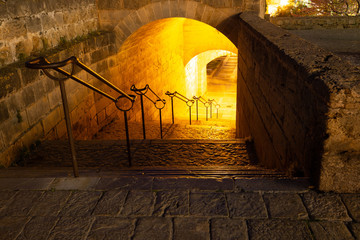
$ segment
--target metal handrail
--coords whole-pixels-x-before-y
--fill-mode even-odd
[[[126,112],[133,108],[136,97],[135,95],[129,95],[124,92],[120,89],[78,60],[75,56],[69,58],[59,62],[50,63],[45,57],[40,57],[26,62],[25,66],[32,69],[40,69],[51,79],[59,82],[61,93],[67,130],[72,157],[73,164],[73,168],[74,176],[78,178],[79,174],[74,142],[71,126],[70,116],[69,111],[65,87],[64,81],[70,78],[88,88],[96,92],[113,101],[118,109],[124,112],[127,146],[129,165],[131,167],[131,157],[129,136],[128,127],[127,117]],[[75,69],[75,65],[79,67],[87,72],[102,82],[120,94],[118,97],[114,97],[75,76],[74,75]],[[119,100],[124,98],[130,101],[131,105],[125,108],[119,104]],[[53,75],[48,71],[50,69],[55,70],[65,76],[63,77],[57,77]],[[71,64],[72,68],[71,73],[67,72],[61,68],[70,64]]]
[[[189,121],[191,126],[191,108],[195,101],[191,99],[188,99],[188,98],[181,94],[176,91],[172,93],[168,91],[165,94],[169,96],[171,98],[172,114],[172,122],[174,125],[174,113],[173,98],[175,97],[186,103],[186,104],[189,108]]]
[[[145,120],[144,112],[143,97],[144,96],[153,103],[155,107],[159,110],[160,126],[160,135],[161,139],[163,138],[162,129],[162,117],[161,110],[165,107],[166,103],[166,101],[165,99],[161,99],[150,87],[147,83],[144,88],[136,88],[135,84],[133,84],[130,88],[130,90],[134,92],[138,95],[140,96],[141,102],[142,119],[143,131],[143,138],[146,139]],[[147,95],[147,94],[149,91],[157,98],[154,100],[148,96]],[[157,105],[160,104],[162,105]]]
[[[210,103],[210,118],[212,118],[212,105],[215,105],[217,112],[217,120],[219,116],[219,111],[220,105],[221,104],[217,103],[218,102],[214,99],[210,99],[208,100]]]
[[[210,105],[209,101],[208,101],[201,96],[197,97],[198,96],[193,96],[193,99],[195,99],[196,103],[197,121],[198,119],[198,101],[199,101],[204,104],[204,105],[206,109],[206,121],[208,121],[208,108]]]

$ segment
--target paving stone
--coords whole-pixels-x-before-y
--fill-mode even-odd
[[[156,216],[167,216],[188,215],[189,213],[189,192],[185,191],[158,191],[160,192],[156,192],[156,200],[155,202],[153,215]]]
[[[220,239],[227,240],[247,240],[248,238],[247,228],[246,223],[244,220],[237,219],[221,218],[216,218],[211,220],[211,239],[216,240],[222,240]]]
[[[100,178],[96,177],[81,177],[73,178],[75,177],[70,177],[68,178],[56,178],[53,182],[50,187],[55,189],[58,190],[85,190],[94,189],[95,186],[98,182]]]
[[[77,239],[82,239],[89,230],[91,226],[91,223],[94,221],[93,218],[87,217],[61,217],[57,223],[56,224],[53,230],[52,230],[48,239],[51,240]]]
[[[151,217],[151,218],[139,218],[136,224],[135,233],[132,239],[136,240],[137,239],[141,240],[150,239],[171,239],[172,227],[172,223],[170,218],[155,218]]]
[[[341,196],[347,208],[350,215],[355,221],[360,222],[360,194],[343,194]]]
[[[57,216],[61,210],[65,205],[71,194],[71,191],[46,191],[34,204],[33,208],[31,209],[30,214],[32,216]]]
[[[0,216],[27,216],[29,212],[33,206],[33,203],[38,199],[39,199],[43,192],[39,191],[25,191],[25,190],[17,193],[10,203],[5,208],[4,207],[0,213]]]
[[[4,208],[10,203],[11,199],[15,196],[17,192],[15,191],[0,191],[0,214],[3,207]]]
[[[120,215],[131,216],[150,216],[153,211],[154,200],[155,198],[155,193],[150,191],[130,191],[127,196],[125,203]]]
[[[79,192],[73,192],[66,204],[62,210],[59,215],[62,216],[71,216],[75,217],[86,216],[90,216],[92,213],[96,205],[102,194],[102,192],[90,191],[81,191]]]
[[[117,188],[120,189],[128,189],[147,190],[151,190],[152,182],[152,178],[144,177],[118,177],[114,178],[101,178],[95,187],[95,189],[100,190],[108,190]]]
[[[184,217],[182,218],[175,218],[174,221],[174,239],[177,240],[181,240],[185,239],[190,240],[204,240],[202,239],[208,240],[210,239],[209,226],[209,220],[205,218]]]
[[[135,227],[135,223],[136,219],[121,218],[115,217],[98,217],[92,226],[89,234],[87,238],[87,239],[91,240],[116,239],[130,239],[130,237],[133,233]]]
[[[270,193],[262,195],[266,204],[269,214],[269,218],[279,218],[300,219],[308,219],[308,214],[305,208],[299,195],[294,193]]]
[[[0,239],[8,240],[13,239],[15,239],[20,233],[24,225],[29,221],[29,217],[16,217],[10,216],[12,217],[0,217]]]
[[[192,215],[203,216],[228,216],[228,211],[226,206],[226,202],[224,193],[190,193],[190,214]]]
[[[126,197],[128,193],[128,191],[120,190],[113,190],[105,192],[103,196],[97,205],[94,211],[95,216],[96,215],[118,215],[120,212],[125,202]]]
[[[45,190],[49,189],[49,187],[54,180],[54,178],[0,178],[0,189],[3,190]]]
[[[315,239],[327,239],[338,240],[353,239],[352,235],[346,226],[343,222],[326,222],[320,221],[318,222],[310,222],[309,224]]]
[[[275,240],[273,239],[280,240],[301,240],[312,239],[310,230],[308,228],[305,222],[301,221],[285,220],[249,220],[248,224],[248,228],[249,238],[252,240]]]
[[[281,192],[305,192],[309,191],[309,187],[308,189],[309,184],[308,180],[301,180],[281,179],[235,179],[235,188],[238,190],[250,191]]]
[[[260,194],[258,193],[227,193],[226,196],[228,204],[229,211],[230,217],[253,218],[267,218],[267,214],[265,204]]]
[[[350,228],[355,238],[356,239],[360,239],[360,223],[351,223],[350,226]]]
[[[44,239],[48,239],[49,235],[51,231],[55,225],[58,219],[57,217],[51,217],[45,216],[47,217],[38,216],[40,217],[33,217],[25,226],[23,230],[19,236],[18,236],[17,240],[29,240],[34,239],[32,240]]]
[[[351,221],[351,218],[348,216],[347,211],[339,196],[335,194],[319,194],[313,192],[309,193],[302,194],[303,201],[308,211],[311,218],[318,220],[327,220],[334,221],[338,220],[345,221]]]
[[[198,190],[233,190],[234,186],[233,184],[233,180],[228,178],[222,179],[209,179],[189,178],[155,178],[153,184],[153,189],[176,189],[191,190],[189,189]]]

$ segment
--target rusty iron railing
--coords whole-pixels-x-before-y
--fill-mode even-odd
[[[133,84],[130,89],[132,91],[139,95],[141,100],[142,122],[143,128],[143,135],[144,139],[146,139],[145,120],[144,112],[143,97],[144,96],[153,103],[155,107],[159,110],[160,126],[160,135],[161,139],[163,138],[162,125],[162,115],[161,110],[165,107],[166,103],[165,99],[161,99],[149,86],[147,83],[144,88],[135,88],[137,87]],[[149,92],[154,96],[151,97],[155,97],[155,100],[154,100],[146,94]]]
[[[77,82],[113,101],[118,109],[124,113],[124,118],[126,134],[128,158],[129,166],[131,166],[131,158],[129,134],[127,115],[126,113],[131,110],[134,104],[136,97],[135,95],[129,95],[124,92],[120,89],[79,61],[76,57],[73,56],[63,61],[51,63],[46,58],[42,57],[37,58],[29,61],[25,63],[25,66],[32,69],[40,69],[51,79],[59,82],[65,118],[67,130],[68,138],[71,150],[72,159],[74,176],[78,178],[79,174],[74,142],[71,125],[69,110],[65,88],[64,82],[68,79],[72,79]],[[120,94],[117,98],[110,95],[90,84],[82,80],[74,75],[75,71],[75,66],[77,66],[84,70],[115,91]],[[64,77],[59,77],[52,74],[50,72],[51,69],[61,74]],[[71,64],[71,71],[70,73],[61,68]],[[127,100],[128,105],[122,105],[123,100]]]
[[[189,122],[191,126],[191,108],[193,105],[195,101],[191,99],[189,99],[183,95],[179,93],[176,91],[172,93],[168,91],[165,94],[169,96],[171,98],[172,116],[172,124],[174,124],[174,113],[173,98],[175,97],[186,103],[186,104],[189,108]]]

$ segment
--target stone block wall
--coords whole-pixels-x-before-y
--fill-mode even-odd
[[[291,30],[298,30],[319,29],[339,29],[356,28],[360,28],[360,16],[331,16],[327,17],[271,17],[270,22],[284,29]]]
[[[288,171],[291,176],[310,176],[321,190],[329,191],[352,192],[360,191],[360,182],[359,178],[360,168],[360,129],[358,125],[360,114],[360,74],[356,67],[349,65],[331,53],[307,42],[249,13],[242,13],[239,20],[238,59],[238,118],[239,136],[253,136],[256,149],[260,163],[267,167]]]
[[[0,82],[0,117],[0,165],[7,166],[32,146],[36,141],[46,139],[59,139],[67,137],[59,85],[56,81],[49,79],[42,71],[25,68],[23,61],[0,68],[1,77]],[[89,139],[102,127],[108,123],[119,113],[112,101],[107,99],[72,80],[66,80],[65,84],[74,135],[76,139]],[[114,81],[114,76],[110,70],[116,63],[116,52],[114,44],[114,33],[103,33],[96,36],[92,35],[87,39],[80,42],[68,43],[67,48],[46,56],[51,62],[63,60],[72,56],[76,56],[88,66],[109,80]],[[84,71],[78,70],[77,77],[100,88],[105,89],[100,83]]]
[[[21,60],[30,55],[51,49],[60,43],[98,30],[98,20],[95,0],[40,0],[34,1],[12,0],[0,5],[0,67]]]

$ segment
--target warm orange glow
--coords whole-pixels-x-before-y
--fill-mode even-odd
[[[275,14],[279,7],[283,7],[289,5],[289,0],[268,0],[267,3],[267,13],[271,15],[269,16],[273,16]]]

